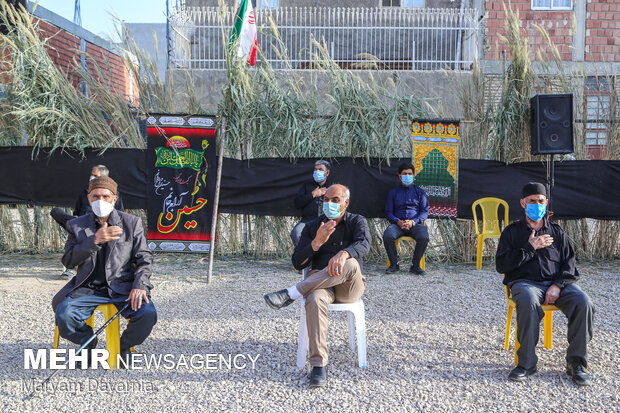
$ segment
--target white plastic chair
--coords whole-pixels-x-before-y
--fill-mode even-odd
[[[355,350],[357,336],[358,364],[360,368],[366,368],[366,336],[365,313],[364,302],[360,299],[354,303],[337,303],[328,305],[328,311],[344,311],[348,312],[349,328],[349,346],[351,350]],[[299,336],[297,358],[297,367],[301,368],[305,367],[308,350],[309,341],[306,321],[305,304],[305,299],[301,299],[302,303],[299,331]],[[305,278],[308,270],[306,267],[302,272],[303,278]]]

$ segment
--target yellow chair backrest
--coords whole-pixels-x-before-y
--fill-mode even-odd
[[[476,200],[472,205],[472,209],[476,234],[478,235],[483,233],[495,235],[499,236],[501,232],[499,224],[498,212],[500,205],[504,207],[504,226],[508,224],[509,208],[507,202],[501,199],[492,197],[486,197]],[[482,211],[482,225],[479,232],[478,219],[476,209],[479,206]]]

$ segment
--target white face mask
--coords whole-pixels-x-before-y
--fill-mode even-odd
[[[103,200],[98,200],[90,204],[95,215],[102,218],[109,216],[113,209],[114,209],[114,205],[111,203],[107,202]]]

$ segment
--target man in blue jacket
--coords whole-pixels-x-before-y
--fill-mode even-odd
[[[413,184],[414,176],[414,167],[409,162],[399,165],[399,177],[401,184],[389,192],[385,206],[386,217],[392,223],[383,234],[384,245],[390,262],[390,266],[385,272],[389,274],[399,271],[399,260],[395,240],[403,236],[412,236],[416,242],[410,272],[420,275],[425,273],[420,267],[420,261],[427,247],[429,240],[428,230],[424,223],[428,216],[429,207],[427,195],[423,189]]]

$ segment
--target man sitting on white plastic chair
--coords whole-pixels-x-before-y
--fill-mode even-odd
[[[306,300],[305,309],[309,340],[310,363],[313,368],[310,377],[310,386],[315,387],[325,386],[327,382],[327,371],[328,353],[327,349],[328,323],[328,305],[334,302],[349,303],[358,302],[365,289],[365,279],[361,271],[360,265],[370,249],[371,238],[367,222],[363,216],[346,212],[349,205],[350,191],[343,185],[336,184],[329,187],[324,196],[323,209],[324,214],[309,222],[304,229],[292,257],[293,266],[299,270],[311,265],[311,269],[304,280],[286,289],[264,295],[265,300],[270,307],[278,309],[288,306],[295,300],[303,296]]]

